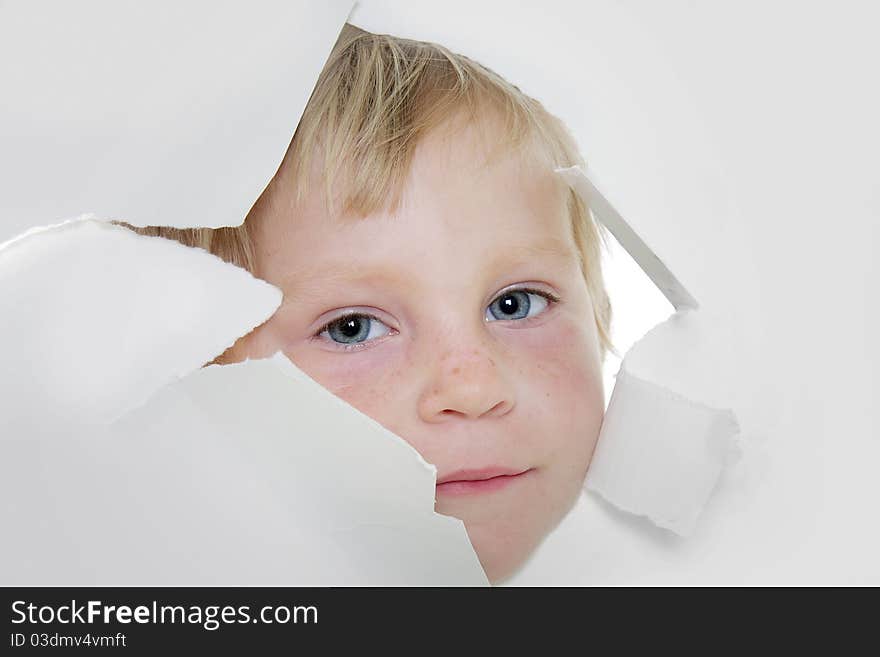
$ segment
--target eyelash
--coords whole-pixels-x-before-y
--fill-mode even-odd
[[[548,301],[548,309],[553,305],[561,301],[559,297],[547,291],[535,288],[527,287],[514,287],[502,291],[491,299],[489,306],[498,298],[507,294],[515,292],[523,292],[529,294],[535,294],[542,297]],[[380,322],[384,324],[381,319],[372,314],[363,312],[349,312],[334,318],[322,325],[313,336],[313,339],[317,339],[334,324],[350,318],[366,318]],[[338,343],[331,340],[335,348],[345,351],[354,351],[369,347],[375,340],[366,341],[358,343],[346,344]],[[525,318],[520,320],[512,320],[519,322],[525,321],[533,318]]]
[[[508,294],[516,292],[520,292],[528,294],[534,294],[543,298],[547,301],[547,308],[538,315],[531,317],[527,317],[516,320],[503,320],[497,319],[493,321],[512,321],[521,324],[525,322],[529,322],[546,313],[554,305],[560,301],[559,297],[545,290],[528,287],[514,287],[503,290],[493,297],[488,306],[490,306],[498,299]]]
[[[543,297],[552,304],[556,303],[560,301],[559,297],[547,291],[534,288],[523,287],[521,288],[512,288],[504,290],[493,298],[490,304],[499,297],[512,292],[522,292],[535,294]]]
[[[351,318],[366,318],[380,322],[384,324],[380,318],[373,314],[362,312],[349,312],[334,318],[326,323],[314,334],[313,338],[316,339],[333,325],[344,320]],[[372,344],[375,340],[349,344],[338,343],[331,340],[335,348],[345,351],[353,351],[368,347]],[[397,332],[393,328],[391,331]]]

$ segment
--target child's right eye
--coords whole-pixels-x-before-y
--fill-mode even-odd
[[[373,316],[361,313],[347,314],[328,323],[319,331],[317,335],[340,345],[353,346],[361,344],[386,336],[391,332],[391,328],[386,325],[377,318]]]

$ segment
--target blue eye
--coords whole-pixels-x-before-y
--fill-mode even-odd
[[[486,314],[486,321],[503,320],[520,320],[540,314],[547,308],[551,299],[550,295],[536,291],[524,290],[511,290],[500,295],[488,306]]]
[[[351,314],[339,318],[327,324],[319,334],[328,338],[334,342],[345,345],[351,345],[363,343],[387,335],[391,329],[375,317],[362,314]]]

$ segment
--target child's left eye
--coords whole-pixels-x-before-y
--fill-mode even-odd
[[[500,295],[487,307],[485,321],[508,320],[520,320],[535,316],[545,311],[551,301],[557,301],[550,294],[537,290],[520,289],[507,291]]]

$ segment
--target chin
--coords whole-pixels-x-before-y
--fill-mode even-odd
[[[514,575],[523,567],[548,535],[558,526],[575,504],[582,489],[583,479],[568,481],[565,486],[557,487],[553,492],[551,505],[541,508],[525,509],[521,508],[512,513],[499,513],[487,521],[463,518],[471,543],[491,584],[496,585],[501,584]]]
[[[464,522],[472,545],[491,584],[496,585],[503,582],[519,571],[542,541],[546,534],[542,529],[518,526],[506,527],[501,523],[477,524]]]

